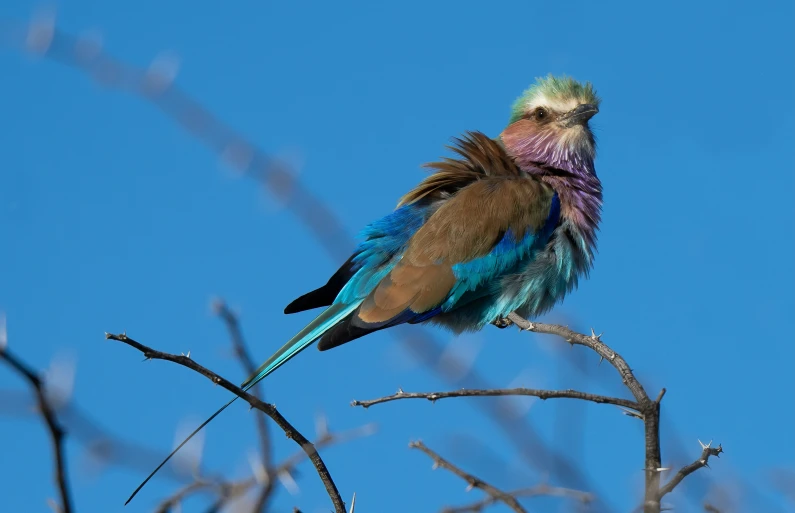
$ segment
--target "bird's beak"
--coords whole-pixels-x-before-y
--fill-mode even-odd
[[[559,118],[559,122],[563,124],[567,128],[577,124],[584,124],[592,117],[599,112],[598,106],[591,104],[581,104],[576,107]]]

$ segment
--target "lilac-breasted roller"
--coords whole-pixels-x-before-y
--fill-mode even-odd
[[[396,210],[366,227],[362,234],[364,240],[325,285],[296,299],[284,309],[287,314],[322,307],[326,309],[270,357],[241,387],[247,390],[317,340],[321,352],[379,330],[402,324],[432,323],[458,332],[478,330],[490,323],[498,324],[512,311],[530,319],[548,310],[576,286],[580,276],[587,275],[592,265],[602,202],[602,187],[594,169],[595,142],[588,120],[597,113],[600,101],[590,84],[551,76],[537,80],[514,104],[508,125],[496,140],[478,132],[468,132],[450,148],[458,155],[425,165],[434,172],[400,199]],[[194,434],[228,406],[234,398],[199,427]]]

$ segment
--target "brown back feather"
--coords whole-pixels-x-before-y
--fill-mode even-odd
[[[462,158],[455,159],[445,158],[438,162],[426,163],[423,167],[434,169],[434,173],[424,180],[416,187],[401,198],[398,207],[415,202],[426,197],[440,199],[451,195],[470,184],[487,177],[504,176],[521,177],[521,172],[512,159],[506,152],[500,143],[477,131],[470,131],[465,134],[463,138],[454,138],[454,144],[448,147]]]

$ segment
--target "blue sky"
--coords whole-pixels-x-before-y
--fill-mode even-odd
[[[599,142],[597,169],[605,187],[605,209],[595,270],[548,319],[596,331],[629,361],[652,395],[664,386],[663,464],[682,465],[698,456],[698,439],[721,442],[727,453],[670,500],[687,512],[722,486],[758,511],[785,511],[786,505],[766,485],[771,471],[795,463],[793,384],[795,313],[793,214],[795,124],[793,6],[785,2],[709,2],[594,6],[592,2],[398,2],[134,2],[74,1],[58,7],[58,26],[71,33],[100,32],[106,51],[143,68],[164,50],[180,56],[177,84],[264,150],[296,163],[302,181],[338,214],[350,235],[393,208],[397,199],[425,175],[418,165],[443,155],[450,138],[470,129],[499,134],[514,98],[538,76],[564,73],[593,82],[604,103],[593,123]],[[0,309],[7,314],[10,347],[39,369],[74,361],[73,397],[109,431],[158,451],[171,448],[178,427],[194,424],[224,402],[229,395],[190,371],[162,362],[142,363],[138,352],[103,339],[103,331],[125,331],[162,351],[185,352],[234,381],[245,378],[230,354],[224,326],[210,313],[210,300],[219,295],[239,310],[245,333],[257,359],[264,359],[310,319],[311,315],[282,316],[283,305],[326,280],[339,264],[289,210],[250,180],[236,178],[211,151],[141,97],[103,88],[77,70],[0,46],[3,170],[0,176]],[[433,511],[478,497],[406,444],[417,438],[459,464],[505,489],[535,484],[544,462],[527,462],[473,400],[394,403],[361,410],[348,403],[395,392],[443,390],[452,386],[412,357],[401,338],[419,327],[378,334],[329,352],[307,351],[267,380],[266,395],[300,429],[311,435],[317,413],[325,413],[336,430],[377,422],[378,434],[322,452],[346,500],[357,491],[357,512]],[[635,506],[642,478],[642,429],[611,406],[524,401],[514,403],[550,446],[573,461],[614,512]],[[439,330],[427,330],[454,355],[475,358],[475,370],[495,386],[570,388],[625,395],[615,372],[581,347],[570,350],[551,338],[492,328],[457,339]],[[6,511],[49,512],[45,499],[54,495],[49,444],[40,423],[9,400],[0,417],[2,503]],[[147,512],[177,484],[157,479],[126,509],[121,505],[144,474],[117,466],[92,472],[82,446],[71,440],[67,448],[78,510]],[[248,473],[248,451],[257,447],[251,412],[237,404],[208,428],[202,460],[208,470],[236,475]],[[327,511],[328,498],[310,466],[303,466],[298,496],[280,489],[275,511]],[[40,4],[16,0],[0,5],[0,18],[25,23]],[[1,370],[0,389],[11,399],[25,387],[15,375]],[[541,499],[533,510],[564,511],[567,503]],[[292,454],[295,445],[276,435],[277,455]],[[572,485],[551,463],[551,484]]]

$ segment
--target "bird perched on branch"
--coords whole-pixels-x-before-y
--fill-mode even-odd
[[[495,140],[479,132],[468,132],[450,148],[458,155],[425,165],[434,172],[399,200],[396,210],[366,227],[362,234],[364,240],[325,285],[296,299],[284,309],[287,314],[322,307],[327,308],[272,356],[240,386],[246,391],[315,341],[322,352],[368,334],[400,324],[432,323],[458,332],[478,330],[491,323],[504,327],[506,316],[512,312],[531,318],[548,310],[577,285],[579,277],[587,275],[592,265],[602,202],[602,186],[594,171],[595,141],[588,122],[598,111],[600,101],[589,83],[582,84],[570,78],[549,77],[538,79],[513,105],[508,126]],[[235,400],[231,400],[195,431],[197,432]]]

